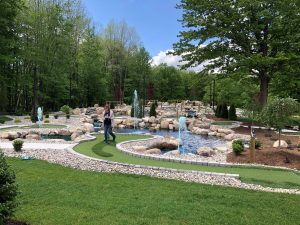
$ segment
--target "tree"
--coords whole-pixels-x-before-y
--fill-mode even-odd
[[[17,205],[16,201],[17,191],[17,187],[15,183],[15,175],[10,169],[4,157],[4,155],[0,150],[0,203],[0,224],[4,224],[4,222],[8,217],[12,215],[13,212]]]
[[[205,69],[209,70],[216,69],[222,74],[235,74],[246,76],[252,76],[258,79],[260,84],[260,92],[259,101],[262,107],[267,101],[269,84],[276,73],[280,73],[282,77],[292,64],[294,69],[299,67],[299,49],[295,46],[299,46],[299,35],[300,30],[299,23],[300,2],[297,0],[254,0],[250,1],[246,0],[237,1],[227,0],[223,1],[213,0],[202,1],[190,0],[181,0],[181,2],[177,7],[184,10],[181,22],[185,30],[179,33],[180,41],[174,45],[174,54],[182,56],[184,61],[187,61],[186,67],[209,62]]]
[[[272,99],[268,102],[268,103],[263,109],[260,116],[261,120],[261,122],[270,128],[275,128],[279,133],[279,143],[280,143],[281,135],[281,131],[289,122],[289,117],[293,115],[298,112],[299,112],[299,103],[295,100],[291,98],[280,98],[276,97]],[[279,145],[280,148],[280,144]]]
[[[156,117],[157,116],[156,109],[156,104],[154,103],[151,104],[150,113],[150,118],[152,116]]]
[[[228,119],[231,120],[236,120],[237,118],[236,111],[236,109],[233,103],[231,106],[230,104],[230,106],[228,114]]]

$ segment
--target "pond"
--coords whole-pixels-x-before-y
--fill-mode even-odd
[[[224,145],[226,142],[225,140],[217,137],[214,137],[202,135],[197,135],[192,133],[188,131],[185,131],[181,132],[181,137],[182,145],[180,150],[181,152],[190,153],[196,153],[197,149],[201,147],[205,146],[213,148],[220,145]],[[179,132],[175,131],[159,130],[153,133],[149,132],[148,128],[143,130],[138,129],[136,130],[126,128],[120,129],[121,128],[114,130],[118,133],[133,133],[137,134],[150,133],[154,135],[167,136],[171,136],[177,138],[178,138]]]

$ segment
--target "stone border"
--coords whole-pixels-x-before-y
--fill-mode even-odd
[[[207,166],[231,167],[249,168],[274,169],[281,170],[285,170],[293,172],[300,173],[300,171],[296,169],[289,168],[277,166],[273,166],[258,164],[248,164],[228,163],[210,162],[202,161],[190,160],[182,159],[166,158],[158,156],[154,156],[152,155],[139,153],[128,150],[121,145],[135,142],[151,140],[162,136],[154,135],[150,135],[154,137],[136,140],[125,141],[117,144],[116,148],[120,151],[131,156],[147,159],[154,160],[166,161],[179,163],[192,164]],[[136,135],[136,134],[132,134],[128,133],[125,135]],[[145,134],[137,134],[139,135],[147,135]]]

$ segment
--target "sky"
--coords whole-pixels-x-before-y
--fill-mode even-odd
[[[176,4],[180,2],[179,0],[82,0],[88,14],[92,19],[92,20],[98,27],[103,28],[112,20],[116,21],[116,22],[124,20],[126,21],[128,25],[135,28],[144,46],[150,54],[153,60],[152,64],[157,65],[161,63],[166,63],[169,65],[177,66],[179,63],[180,57],[166,55],[166,52],[172,49],[172,45],[179,40],[177,36],[182,28],[178,19],[181,19],[182,11],[175,8]]]

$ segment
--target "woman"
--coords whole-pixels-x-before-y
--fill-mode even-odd
[[[115,141],[116,136],[115,135],[112,131],[113,123],[113,119],[114,115],[112,109],[111,111],[109,105],[106,105],[104,109],[103,118],[104,116],[104,135],[105,143],[108,143],[109,135],[109,134],[113,137],[113,141]]]

